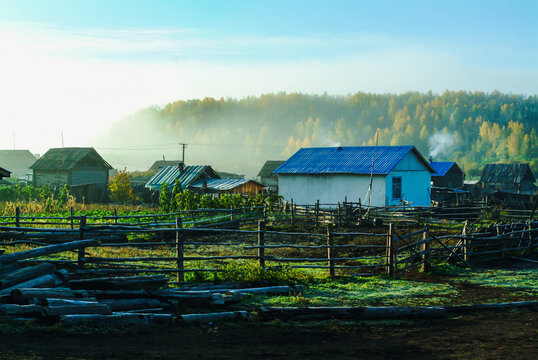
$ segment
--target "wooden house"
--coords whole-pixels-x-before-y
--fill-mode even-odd
[[[157,172],[166,166],[178,166],[178,165],[183,162],[179,160],[158,160],[154,162],[148,170],[148,171],[152,171]]]
[[[190,188],[202,193],[223,194],[238,194],[250,196],[256,196],[263,193],[263,185],[253,180],[227,178],[225,179],[214,179],[199,181],[191,185]]]
[[[38,159],[28,150],[0,150],[0,164],[6,168],[11,172],[11,177],[14,178],[24,179],[27,175],[32,173],[30,166]]]
[[[537,188],[534,184],[536,179],[528,163],[514,163],[512,164],[487,164],[483,170],[479,185],[485,194],[498,191],[521,194],[527,194],[531,195],[535,193]]]
[[[278,188],[278,178],[277,174],[272,173],[286,161],[283,160],[267,160],[259,172],[257,176],[260,183],[267,187],[274,188],[274,189]]]
[[[10,177],[10,171],[7,170],[1,167],[0,168],[0,180],[1,180],[6,177]]]
[[[180,161],[179,165],[171,166],[165,166],[149,179],[145,186],[147,189],[158,191],[164,183],[169,187],[173,187],[176,181],[178,179],[183,189],[187,189],[191,185],[201,181],[213,179],[220,179],[219,175],[213,170],[211,166],[184,166]]]
[[[109,171],[113,167],[101,157],[94,148],[83,148],[73,147],[71,148],[54,148],[49,150],[31,166],[33,173],[33,181],[35,186],[48,186],[52,188],[60,188],[66,185],[69,187],[70,191],[79,201],[83,199],[88,202],[100,202],[104,201],[108,183]]]
[[[457,164],[456,162],[438,162],[430,161],[430,164],[435,171],[435,173],[431,175],[432,185],[436,187],[443,188],[461,188],[463,187],[465,175],[461,168]]]
[[[330,204],[334,205],[345,200],[356,202],[360,199],[364,205],[371,199],[371,206],[381,206],[396,205],[405,203],[415,206],[431,206],[431,174],[435,172],[428,162],[414,146],[362,146],[360,147],[331,147],[303,148],[298,151],[274,172],[278,175],[279,194],[286,200],[292,199],[298,204],[313,204],[318,200],[323,204]]]

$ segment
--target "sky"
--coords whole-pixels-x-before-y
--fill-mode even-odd
[[[114,122],[139,109],[154,105],[162,106],[175,100],[210,97],[238,98],[282,91],[342,95],[358,92],[397,93],[408,91],[431,91],[440,93],[445,90],[494,91],[530,95],[538,94],[538,1],[323,1],[309,0],[233,1],[47,0],[0,0],[0,149],[28,149],[37,154],[51,147],[68,146],[88,146]]]

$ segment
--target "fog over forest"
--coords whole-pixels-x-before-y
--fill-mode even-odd
[[[538,97],[499,93],[467,92],[446,91],[442,94],[409,92],[400,95],[359,93],[346,96],[319,95],[295,93],[277,93],[239,99],[217,99],[209,98],[173,102],[161,107],[156,106],[143,109],[120,120],[94,141],[96,148],[113,166],[130,170],[147,170],[153,161],[161,159],[176,160],[182,158],[179,143],[188,143],[185,155],[187,165],[211,165],[217,170],[243,174],[253,178],[266,160],[286,159],[301,147],[318,146],[333,146],[374,145],[377,131],[379,145],[415,145],[425,157],[431,155],[437,160],[455,160],[464,166],[468,175],[476,176],[487,162],[530,162],[533,170],[537,171],[538,145]]]

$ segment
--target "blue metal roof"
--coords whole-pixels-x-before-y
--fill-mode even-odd
[[[433,172],[434,171],[414,146],[409,145],[407,146],[373,146],[351,147],[329,147],[303,148],[299,150],[282,165],[273,172],[277,174],[316,174],[339,173],[343,174],[347,173],[354,174],[388,174],[403,159],[405,155],[411,151],[415,152],[418,158]]]
[[[145,187],[154,190],[160,189],[161,185],[165,183],[169,186],[173,186],[178,178],[183,190],[193,183],[199,180],[210,179],[220,179],[217,173],[209,166],[185,166],[183,171],[181,174],[178,166],[166,166],[161,169],[146,183]]]
[[[227,178],[229,179],[215,179],[205,180],[199,181],[191,185],[191,187],[202,188],[205,181],[208,189],[219,191],[226,191],[231,190],[235,188],[251,181],[256,182],[252,180],[242,179],[233,179]]]
[[[430,164],[435,171],[436,173],[431,175],[434,176],[444,176],[450,169],[455,163],[456,162],[430,162]]]

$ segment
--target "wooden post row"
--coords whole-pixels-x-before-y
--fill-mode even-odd
[[[176,247],[177,269],[177,282],[184,282],[184,259],[183,261],[184,253],[184,233],[180,230],[182,227],[182,221],[181,217],[176,217],[175,226],[176,224]]]
[[[20,208],[18,207],[15,208],[16,223],[16,227],[19,228],[20,226]]]
[[[70,207],[70,228],[73,229],[74,229],[74,208],[72,207]]]
[[[319,198],[316,202],[315,207],[315,225],[318,225],[319,221]]]
[[[294,216],[295,212],[294,205],[293,197],[291,200],[291,221],[292,229],[295,225],[295,220]]]
[[[79,239],[82,240],[84,239],[84,233],[86,225],[86,215],[82,215],[80,219],[79,228]],[[78,251],[78,255],[77,262],[79,267],[82,268],[84,267],[85,255],[85,247],[79,247]]]
[[[395,260],[396,256],[395,251],[396,249],[394,239],[394,232],[393,225],[391,222],[389,225],[389,230],[387,235],[386,260],[386,272],[389,276],[394,278],[396,277]]]
[[[470,258],[470,241],[471,240],[466,237],[469,231],[468,226],[468,220],[466,220],[463,227],[462,234],[465,238],[463,240],[463,246],[464,244],[463,251],[463,256],[465,261],[469,262]]]
[[[425,242],[422,245],[422,250],[424,253],[422,256],[422,271],[425,272],[429,272],[431,269],[430,256],[431,240],[429,234],[429,224],[426,222],[424,229],[422,240],[430,240]]]
[[[265,249],[263,248],[264,244],[264,239],[265,221],[261,220],[259,220],[258,225],[258,232],[257,236],[258,244],[258,257],[260,266],[263,270],[265,267],[265,262],[264,251]]]
[[[336,276],[335,275],[335,271],[334,267],[335,265],[334,256],[335,254],[333,246],[334,242],[332,231],[332,224],[328,224],[327,227],[327,253],[328,259],[329,275],[332,277]]]

